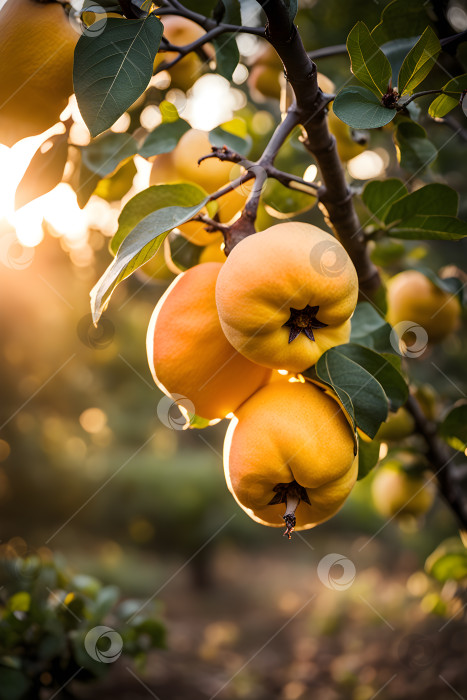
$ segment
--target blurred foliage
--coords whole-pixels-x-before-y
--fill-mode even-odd
[[[52,558],[44,547],[40,555],[27,553],[27,544],[20,538],[16,538],[1,547],[0,573],[0,697],[4,700],[32,700],[38,697],[42,688],[59,691],[75,676],[81,682],[88,682],[104,676],[122,653],[133,658],[138,665],[143,666],[149,650],[165,647],[165,630],[159,619],[153,616],[153,611],[145,606],[143,601],[125,600],[119,602],[120,592],[115,586],[105,586],[96,578],[82,574],[75,575],[67,569],[61,557]]]

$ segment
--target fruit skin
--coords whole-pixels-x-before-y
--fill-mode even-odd
[[[195,182],[209,193],[214,192],[229,182],[229,177],[233,167],[232,163],[222,162],[215,158],[210,158],[203,161],[198,165],[199,158],[210,153],[212,149],[207,132],[196,129],[191,129],[183,134],[173,153],[173,161],[178,174],[182,179]]]
[[[155,158],[150,175],[150,185],[186,181],[194,183],[202,187],[209,193],[216,191],[229,183],[229,177],[233,166],[229,163],[223,163],[214,158],[204,161],[198,166],[197,160],[212,151],[207,132],[193,129],[186,132],[172,152],[159,155]],[[229,223],[244,206],[249,192],[237,189],[223,195],[217,200],[218,206],[217,215],[221,223]],[[206,232],[204,223],[198,222],[189,222],[180,226],[179,229],[183,236],[197,245],[203,246],[222,241],[222,234],[218,232]]]
[[[221,419],[238,408],[251,394],[268,381],[270,374],[269,370],[254,364],[235,351],[225,337],[220,326],[215,301],[215,285],[222,263],[205,263],[191,268],[177,277],[159,301],[152,315],[148,330],[147,341],[148,360],[154,380],[161,390],[167,395],[180,394],[193,403],[195,413],[199,416],[210,420]]]
[[[212,243],[205,247],[201,253],[199,260],[200,263],[214,262],[219,263],[225,263],[226,257],[224,251],[218,241],[214,243]]]
[[[284,527],[285,504],[268,505],[275,495],[274,486],[294,481],[306,489],[311,505],[301,500],[296,511],[297,530],[308,529],[330,518],[340,509],[356,481],[358,469],[358,458],[354,456],[354,442],[350,428],[337,402],[311,383],[276,381],[259,390],[236,411],[227,431],[224,447],[224,467],[228,487],[237,502],[254,521],[274,527]]]
[[[434,343],[441,341],[459,326],[461,308],[457,297],[450,295],[437,287],[421,272],[414,270],[406,270],[391,278],[387,284],[387,301],[388,305],[387,320],[393,326],[404,321],[411,321],[425,329],[428,336],[428,341]]]
[[[415,429],[415,422],[411,414],[403,406],[397,410],[397,412],[389,416],[386,422],[382,423],[375,437],[376,440],[389,441],[394,441],[401,440],[412,435]]]
[[[260,54],[256,56],[254,64],[250,69],[248,80],[248,84],[251,89],[260,93],[263,97],[279,99],[281,91],[280,77],[283,73],[283,65],[277,53],[273,47],[269,43]]]
[[[71,25],[63,8],[57,3],[43,4],[30,0],[9,0],[0,12],[0,142],[9,146],[26,137],[41,133],[59,121],[60,114],[64,109],[73,90],[72,72],[73,68],[73,55],[78,35]]]
[[[411,475],[403,469],[400,461],[394,459],[378,469],[371,485],[372,498],[375,506],[379,513],[385,517],[405,516],[409,515],[417,517],[427,512],[433,503],[434,497],[434,490],[432,484],[427,482],[421,475]]]
[[[253,361],[271,368],[301,372],[314,364],[328,348],[348,342],[350,334],[350,317],[355,309],[358,293],[358,283],[356,271],[346,251],[333,236],[312,225],[299,222],[290,222],[276,225],[242,240],[232,251],[223,266],[216,287],[216,299],[222,328],[231,344],[240,352]],[[314,342],[302,333],[289,343],[290,328],[283,325],[289,320],[291,309],[303,309],[307,306],[320,306],[316,317],[329,326],[314,331]]]

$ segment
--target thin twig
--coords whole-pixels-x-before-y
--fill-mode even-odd
[[[426,418],[418,402],[414,396],[410,395],[405,406],[413,417],[417,431],[423,436],[428,448],[427,456],[432,469],[436,475],[440,492],[456,515],[463,528],[467,530],[467,500],[459,484],[454,480],[452,471],[450,467],[451,455],[449,450],[437,435],[436,426]]]

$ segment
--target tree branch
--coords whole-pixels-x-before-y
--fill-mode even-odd
[[[325,107],[328,101],[318,87],[316,66],[305,50],[298,31],[285,15],[286,11],[285,6],[281,0],[257,0],[266,13],[267,19],[266,36],[279,55],[284,65],[285,74],[295,94],[296,102],[294,109],[305,132],[303,142],[317,162],[323,184],[318,191],[319,201],[324,208],[327,221],[349,254],[357,270],[360,287],[364,295],[372,297],[382,284],[378,270],[369,257],[365,238],[353,205],[352,194],[346,182],[345,173],[338,154],[335,140],[328,130]]]
[[[432,469],[436,476],[440,492],[457,517],[463,529],[467,529],[467,499],[459,484],[452,474],[452,456],[448,448],[437,436],[436,425],[427,419],[415,397],[410,395],[405,406],[413,417],[417,431],[422,435],[427,445],[427,456]]]

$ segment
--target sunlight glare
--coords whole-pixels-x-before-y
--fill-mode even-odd
[[[383,159],[381,155],[371,150],[367,150],[349,161],[347,165],[350,174],[354,179],[363,180],[375,178],[383,174],[385,167]]]
[[[303,178],[306,182],[313,182],[315,179],[317,175],[317,167],[315,164],[312,164],[306,168]]]
[[[194,85],[190,92],[183,115],[191,124],[195,128],[206,130],[214,128],[220,124],[233,118],[234,109],[238,109],[238,97],[236,93],[241,91],[231,89],[230,84],[225,78],[214,74],[208,74],[201,77]]]

